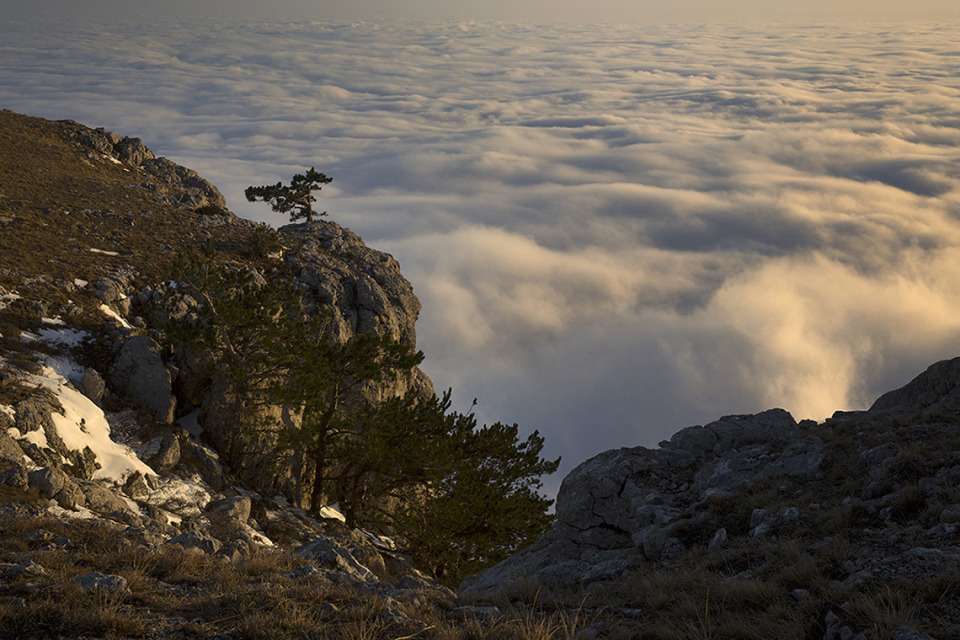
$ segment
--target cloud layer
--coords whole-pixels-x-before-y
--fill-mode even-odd
[[[155,151],[198,170],[221,187],[235,212],[279,224],[270,212],[242,200],[243,187],[283,180],[311,165],[334,177],[319,203],[336,219],[397,256],[425,305],[418,333],[437,387],[452,386],[463,409],[477,395],[482,419],[515,421],[546,434],[551,455],[564,454],[567,469],[597,451],[616,446],[653,445],[680,427],[731,413],[783,406],[799,418],[824,418],[836,409],[864,408],[881,392],[904,383],[929,363],[960,352],[960,57],[952,25],[766,27],[529,27],[492,23],[382,25],[314,23],[46,24],[13,21],[0,28],[0,102],[9,109],[140,135]]]

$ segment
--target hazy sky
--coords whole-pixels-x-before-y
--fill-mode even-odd
[[[458,20],[471,19],[520,20],[537,23],[613,21],[646,23],[663,21],[680,23],[782,21],[800,22],[846,20],[860,21],[879,20],[948,20],[960,18],[960,4],[954,0],[810,0],[624,0],[487,0],[346,0],[167,0],[161,3],[136,0],[5,0],[5,5],[25,15],[93,16],[112,15],[129,18],[162,16],[181,19],[186,16],[332,20],[392,20],[401,19]]]
[[[563,474],[586,457],[613,446],[654,445],[683,426],[779,406],[802,418],[825,418],[835,410],[865,408],[878,394],[903,384],[932,362],[960,354],[960,60],[956,22],[808,25],[563,24],[535,27],[507,22],[225,22],[167,15],[167,20],[9,20],[0,25],[0,106],[47,118],[68,118],[141,138],[156,152],[197,170],[220,187],[234,212],[254,219],[282,223],[267,207],[244,202],[243,188],[283,180],[312,165],[334,177],[319,205],[375,247],[394,253],[424,304],[417,335],[438,390],[452,386],[460,410],[478,396],[481,419],[510,421],[545,433],[549,455],[564,455]],[[911,3],[912,11],[942,9],[945,5]],[[895,3],[870,2],[871,16]],[[849,10],[866,4],[833,2]]]

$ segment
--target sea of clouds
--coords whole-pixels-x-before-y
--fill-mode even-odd
[[[476,395],[481,419],[515,422],[546,435],[548,455],[564,455],[562,473],[591,455],[614,446],[654,445],[682,426],[778,406],[801,418],[823,419],[838,409],[865,409],[880,393],[905,383],[931,362],[960,354],[960,53],[954,24],[781,27],[521,26],[496,23],[423,24],[220,22],[86,24],[10,20],[0,27],[0,107],[49,118],[68,118],[141,138],[155,151],[199,171],[219,186],[239,215],[280,225],[278,215],[242,199],[245,186],[280,181],[312,165],[334,177],[317,204],[372,245],[395,254],[424,304],[417,335],[437,388],[453,387],[461,411]]]

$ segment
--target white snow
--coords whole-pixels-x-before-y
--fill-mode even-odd
[[[137,470],[145,475],[157,475],[151,468],[140,460],[129,448],[110,439],[110,427],[101,409],[85,396],[67,384],[67,379],[52,367],[44,366],[40,375],[33,377],[39,384],[53,392],[63,409],[63,414],[54,412],[51,416],[60,438],[68,448],[81,451],[87,446],[94,452],[97,462],[102,466],[94,474],[94,479],[104,479],[119,482]]]
[[[104,314],[112,318],[120,323],[124,328],[130,329],[134,328],[126,320],[106,304],[101,304],[100,309]]]
[[[103,154],[103,158],[113,163],[118,165],[122,164],[122,162],[114,157]]]
[[[28,432],[25,434],[21,433],[18,428],[10,428],[8,431],[8,435],[17,440],[25,440],[34,444],[42,448],[49,448],[49,445],[44,430],[39,430]]]
[[[119,253],[114,251],[102,250],[94,248],[90,248],[89,250],[94,253],[110,256],[119,256]]]
[[[199,419],[200,409],[197,409],[177,419],[176,424],[189,433],[193,438],[199,438],[203,431],[203,427],[199,423]]]
[[[1,295],[0,296],[0,310],[4,310],[13,302],[22,298],[16,292],[12,292]]]
[[[48,324],[64,326],[67,324],[59,317],[54,318],[42,317],[41,322],[45,324]]]
[[[79,345],[82,340],[89,336],[88,332],[69,328],[57,329],[43,327],[38,330],[38,336],[40,340],[49,343],[61,345],[72,348]],[[61,321],[59,322],[50,324],[66,324]],[[44,323],[48,320],[44,318]]]
[[[77,362],[67,355],[61,355],[57,356],[46,356],[43,360],[43,364],[53,370],[59,377],[72,382],[79,382],[83,376],[84,370]]]

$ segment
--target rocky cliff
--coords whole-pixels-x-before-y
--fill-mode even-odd
[[[307,599],[326,589],[351,602],[377,597],[376,624],[410,634],[429,626],[405,614],[402,603],[411,600],[452,608],[456,597],[416,570],[389,538],[347,528],[334,508],[310,517],[295,504],[303,496],[267,481],[230,457],[222,446],[236,426],[214,409],[223,401],[217,371],[199,374],[178,347],[165,342],[157,324],[157,293],[169,285],[173,266],[189,251],[262,280],[280,278],[301,288],[311,312],[328,315],[334,336],[342,340],[361,331],[387,335],[415,348],[415,322],[421,306],[392,256],[368,248],[357,235],[329,221],[287,226],[276,232],[232,215],[217,188],[190,170],[153,155],[140,140],[70,122],[53,122],[2,111],[0,119],[0,561],[0,637],[74,637],[92,628],[126,637],[113,623],[91,619],[85,592],[98,602],[172,589],[161,613],[150,614],[147,604],[133,618],[154,616],[136,637],[200,637],[175,611],[185,597],[202,609],[201,599],[159,579],[171,579],[177,566],[229,563],[235,573],[250,563],[268,563],[267,574]],[[430,379],[418,371],[387,387],[367,390],[382,397],[412,388],[432,394]],[[244,457],[264,465],[272,450],[266,445]],[[70,572],[75,561],[99,570],[79,577]],[[73,604],[82,621],[56,622]],[[282,637],[266,622],[263,637]],[[133,566],[142,562],[154,569],[138,574]],[[340,609],[327,611],[331,629]],[[256,598],[276,587],[265,583]],[[220,579],[209,576],[211,590]]]
[[[956,493],[960,472],[960,358],[936,363],[906,386],[881,396],[867,412],[839,412],[823,423],[798,422],[780,408],[753,415],[727,416],[709,424],[685,428],[655,449],[640,447],[608,451],[582,463],[565,478],[557,498],[555,527],[528,549],[463,582],[460,596],[495,600],[537,584],[540,589],[593,594],[628,617],[656,618],[665,598],[686,598],[683,575],[698,574],[701,606],[717,608],[713,625],[699,616],[700,637],[778,637],[788,628],[801,638],[951,638],[960,635],[960,494]],[[738,591],[762,588],[765,619],[746,625],[736,619]],[[789,609],[794,619],[777,626],[774,618]],[[719,618],[725,607],[734,609],[725,622]],[[651,587],[651,576],[660,576],[659,587]],[[889,607],[886,616],[878,616],[877,607]]]

